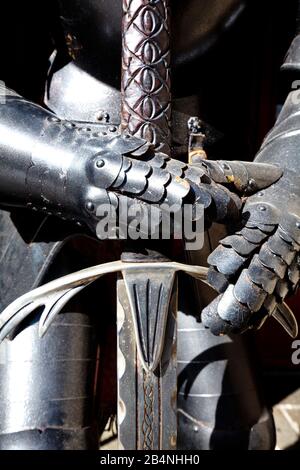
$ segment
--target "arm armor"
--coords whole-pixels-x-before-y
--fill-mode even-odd
[[[101,204],[108,204],[117,207],[121,197],[130,202],[137,202],[181,207],[185,203],[204,205],[206,219],[220,221],[237,217],[241,206],[240,199],[223,185],[214,182],[213,177],[231,185],[235,175],[229,175],[226,162],[207,162],[206,166],[189,166],[183,163],[169,158],[164,154],[155,152],[144,140],[126,135],[122,136],[114,132],[98,132],[91,126],[61,120],[53,114],[41,107],[12,94],[5,96],[5,104],[1,104],[0,133],[0,201],[2,205],[13,206],[24,206],[88,225],[93,232],[97,223],[96,209]],[[257,176],[257,190],[261,185],[257,164],[242,164],[243,172],[243,187],[250,187]],[[269,176],[269,183],[279,178],[281,173],[276,168],[262,166]],[[241,189],[238,183],[235,188]]]
[[[291,334],[296,335],[296,327],[288,324],[291,320],[283,303],[287,295],[295,291],[299,282],[300,216],[300,107],[298,92],[291,92],[275,125],[266,138],[255,160],[257,162],[277,165],[283,172],[282,178],[268,188],[248,198],[243,210],[243,227],[233,235],[222,240],[220,245],[209,257],[210,268],[209,277],[210,282],[222,294],[209,306],[203,311],[203,322],[217,334],[233,331],[240,332],[252,327],[260,327],[269,314],[275,316]]]

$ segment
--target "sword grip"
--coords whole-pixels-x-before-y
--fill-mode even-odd
[[[141,137],[153,144],[162,151],[170,155],[171,143],[171,99],[170,66],[170,23],[169,0],[159,0],[154,2],[150,0],[123,0],[123,32],[122,65],[122,131]]]

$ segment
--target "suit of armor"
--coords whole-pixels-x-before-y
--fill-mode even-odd
[[[278,311],[287,294],[295,291],[299,281],[298,253],[300,245],[300,216],[297,147],[299,128],[297,92],[292,93],[256,158],[258,165],[225,158],[204,161],[194,156],[193,165],[182,161],[187,152],[186,119],[198,108],[201,95],[192,79],[188,95],[183,78],[210,54],[220,37],[226,36],[247,9],[247,2],[233,0],[208,2],[202,1],[175,2],[171,5],[175,32],[173,65],[175,86],[173,128],[173,141],[162,146],[151,138],[151,126],[141,128],[128,110],[124,112],[122,124],[119,116],[121,104],[119,60],[121,56],[121,1],[60,1],[49,4],[49,15],[24,40],[30,74],[22,67],[23,78],[17,79],[16,65],[24,66],[22,52],[17,50],[13,66],[9,58],[3,69],[0,112],[0,184],[1,220],[5,230],[1,247],[0,284],[0,307],[5,308],[12,299],[45,280],[72,268],[74,262],[62,263],[63,245],[76,234],[95,237],[98,220],[97,209],[102,203],[118,209],[120,203],[145,205],[166,204],[180,208],[186,203],[203,206],[206,224],[243,221],[237,233],[226,238],[210,256],[209,282],[221,295],[204,309],[201,334],[207,338],[193,355],[200,355],[213,346],[222,349],[228,360],[226,341],[213,338],[207,327],[216,335],[240,332],[261,326],[267,316],[279,315],[282,322],[287,321]],[[95,316],[89,310],[87,299],[83,298],[74,308],[75,313],[61,315],[43,341],[37,338],[38,311],[27,323],[5,329],[5,339],[1,347],[6,358],[1,366],[0,446],[4,449],[74,449],[97,448],[99,432],[114,409],[105,397],[105,361],[109,352],[109,346],[99,340],[103,332],[96,335]],[[214,432],[212,422],[218,405],[214,397],[207,408],[204,402],[206,395],[194,381],[199,393],[192,393],[188,403],[181,402],[182,430],[178,443],[184,448],[215,448],[238,445],[248,448],[271,448],[273,444],[272,420],[264,415],[253,382],[253,378],[245,356],[242,366],[244,379],[222,373],[230,394],[239,380],[244,383],[237,395],[241,403],[251,399],[255,403],[252,412],[242,418],[239,410],[233,410],[224,427]],[[300,67],[297,37],[284,66],[294,71]],[[22,10],[17,13],[16,26],[33,26],[29,7],[22,22]],[[136,117],[139,111],[130,101],[133,91],[122,89]],[[196,437],[193,421],[209,423]],[[182,315],[182,330],[192,320]],[[234,346],[237,355],[244,347],[237,341]],[[166,109],[161,119],[169,124],[170,118]],[[241,196],[251,195],[244,206]],[[119,131],[120,124],[132,134]],[[11,274],[7,274],[8,262],[12,263]],[[215,370],[212,374],[216,383],[219,377]],[[151,106],[144,98],[141,106]],[[181,350],[187,349],[188,336]],[[165,129],[159,120],[158,130]],[[225,404],[231,401],[225,394]],[[195,222],[196,210],[191,217]]]

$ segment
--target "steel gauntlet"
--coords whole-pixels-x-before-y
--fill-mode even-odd
[[[102,204],[118,207],[121,198],[130,204],[154,204],[180,208],[187,202],[195,207],[199,204],[204,205],[206,222],[214,220],[221,222],[238,217],[241,206],[240,198],[224,186],[235,181],[240,183],[232,186],[237,192],[249,187],[254,175],[258,175],[257,166],[250,164],[241,164],[231,167],[225,162],[208,162],[193,166],[168,158],[165,154],[154,152],[153,148],[142,139],[117,134],[117,129],[112,127],[63,121],[48,111],[16,95],[6,95],[6,103],[1,106],[0,133],[0,159],[1,163],[0,184],[0,203],[5,206],[23,206],[68,219],[78,223],[88,225],[94,232],[98,221],[97,208]],[[268,168],[269,183],[280,176],[278,169]],[[258,177],[256,190],[262,186]],[[192,218],[197,217],[194,212]]]
[[[248,198],[243,210],[243,227],[234,234],[222,240],[220,245],[209,257],[210,268],[209,279],[212,285],[222,294],[203,311],[203,321],[216,334],[228,332],[241,332],[250,328],[259,328],[269,315],[273,315],[292,336],[297,336],[297,325],[292,313],[284,302],[287,295],[295,292],[299,282],[300,216],[300,126],[299,103],[297,103],[297,91],[290,94],[275,126],[267,136],[255,160],[256,162],[276,164],[283,172],[282,178],[268,188]]]

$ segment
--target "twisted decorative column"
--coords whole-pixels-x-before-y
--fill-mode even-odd
[[[117,289],[118,307],[118,431],[120,448],[146,450],[176,449],[177,437],[177,359],[176,352],[177,336],[176,321],[177,283],[170,282],[167,274],[158,280],[157,274],[148,270],[140,276],[135,274],[130,278],[119,279]],[[156,148],[170,155],[171,151],[171,102],[170,79],[170,19],[169,0],[123,0],[124,17],[122,30],[123,38],[122,63],[122,132],[141,137],[154,144]],[[133,319],[134,311],[140,322],[138,329],[141,343],[149,351],[162,343],[162,356],[155,370],[145,368],[138,355]],[[167,322],[164,336],[163,329],[157,319],[166,314]],[[125,258],[135,263],[135,255],[127,254]],[[146,256],[147,261],[155,261]]]
[[[123,19],[123,48],[122,71],[122,131],[144,138],[166,153],[170,154],[171,124],[170,60],[170,21],[169,0],[123,0],[124,14]]]

